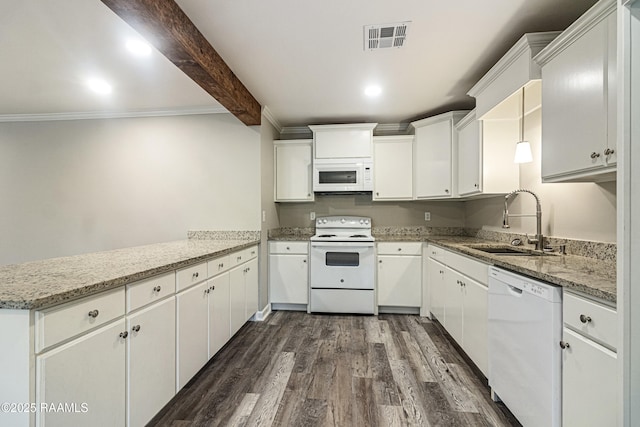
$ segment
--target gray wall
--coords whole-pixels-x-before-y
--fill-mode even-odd
[[[269,302],[268,287],[268,246],[267,242],[269,229],[278,228],[279,224],[276,208],[274,201],[274,156],[273,141],[278,138],[279,134],[275,127],[262,115],[261,132],[261,209],[264,214],[264,221],[262,222],[261,237],[260,270],[260,302],[259,307],[261,311]]]
[[[248,128],[230,114],[67,121],[0,123],[0,237],[0,265],[174,240],[185,239],[187,229],[240,230],[258,230],[260,226],[260,136],[256,129]]]

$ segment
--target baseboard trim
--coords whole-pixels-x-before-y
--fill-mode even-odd
[[[257,311],[251,319],[253,321],[264,321],[271,313],[271,304],[267,304],[261,311]]]

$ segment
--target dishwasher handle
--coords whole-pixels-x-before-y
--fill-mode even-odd
[[[514,286],[507,284],[508,287],[511,293],[513,293],[517,295],[521,295],[523,292],[523,290]]]

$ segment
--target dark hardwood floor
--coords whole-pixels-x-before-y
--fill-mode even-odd
[[[312,426],[508,426],[519,425],[505,407],[491,401],[486,381],[474,371],[444,335],[441,327],[428,319],[410,315],[353,316],[349,315],[309,315],[304,312],[274,312],[265,322],[249,322],[149,424],[153,426]]]

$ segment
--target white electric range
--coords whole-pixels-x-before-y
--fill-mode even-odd
[[[330,216],[316,218],[316,234],[311,238],[310,267],[310,312],[376,314],[375,296],[375,262],[374,239],[371,233],[371,219],[366,217],[348,216]]]

